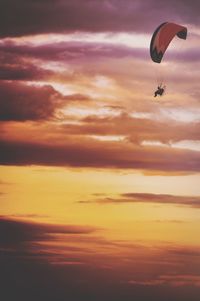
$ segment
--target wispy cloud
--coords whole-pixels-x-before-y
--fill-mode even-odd
[[[128,283],[135,285],[149,286],[153,286],[168,285],[174,287],[180,287],[187,286],[200,287],[200,276],[198,275],[172,275],[168,274],[170,275],[162,275],[157,278],[158,279],[153,279],[140,281],[136,280],[137,281],[131,280]]]
[[[186,206],[196,208],[200,208],[200,197],[196,196],[183,196],[164,194],[141,193],[125,193],[123,194],[122,194],[117,197],[109,197],[97,198],[96,200],[92,201],[79,201],[79,203],[86,204],[92,203],[94,202],[100,204],[113,204],[140,203],[144,203],[165,204],[172,204],[178,206]]]

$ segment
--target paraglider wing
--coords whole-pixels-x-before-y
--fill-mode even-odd
[[[154,62],[160,63],[162,59],[165,52],[173,38],[177,35],[178,37],[182,39],[186,39],[187,37],[187,28],[183,26],[173,23],[165,22],[160,25],[155,31],[152,37],[150,45],[150,53],[151,57]]]

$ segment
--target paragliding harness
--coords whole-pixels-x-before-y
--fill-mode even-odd
[[[154,97],[158,97],[156,96],[158,95],[162,96],[164,92],[166,87],[161,85],[163,84],[161,83],[157,88],[157,89],[154,94]]]

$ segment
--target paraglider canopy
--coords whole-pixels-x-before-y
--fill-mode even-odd
[[[150,45],[150,53],[151,57],[154,62],[159,63],[161,62],[164,54],[170,43],[175,36],[177,36],[182,39],[186,39],[187,37],[187,28],[183,26],[174,23],[166,22],[164,23],[163,23],[157,28],[153,34]]]

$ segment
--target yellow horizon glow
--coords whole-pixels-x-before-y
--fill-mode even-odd
[[[76,170],[72,169],[52,167],[33,166],[21,167],[9,167],[1,166],[1,171],[4,176],[1,185],[1,190],[3,194],[1,196],[1,214],[15,218],[22,219],[28,219],[40,222],[44,222],[92,226],[98,229],[97,234],[101,236],[103,235],[111,240],[118,239],[130,241],[156,242],[173,242],[186,243],[190,245],[199,245],[198,230],[200,225],[199,210],[188,206],[179,206],[171,204],[140,203],[108,204],[102,204],[96,203],[96,200],[108,197],[116,198],[119,194],[136,192],[145,193],[163,193],[179,195],[191,195],[192,190],[190,186],[198,176],[167,177],[155,176],[145,176],[140,173],[124,173],[103,170],[99,171],[84,169],[84,171],[80,169]],[[184,188],[184,181],[188,185],[187,189],[180,191],[181,183]],[[197,188],[196,195],[200,194]]]

